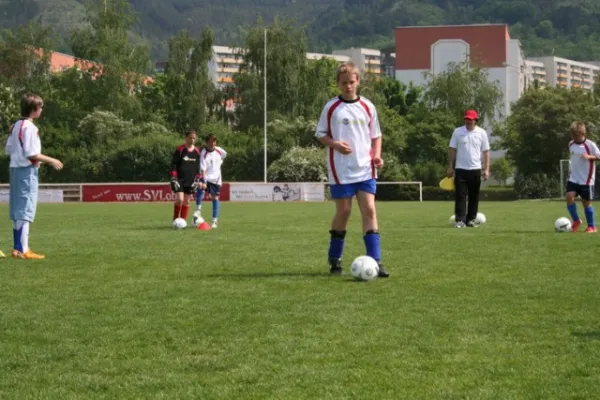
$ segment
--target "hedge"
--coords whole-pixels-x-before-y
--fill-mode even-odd
[[[377,189],[376,199],[379,201],[394,201],[419,200],[418,185],[412,185],[404,186],[402,185],[380,185]],[[492,188],[488,189],[484,188],[480,193],[480,200],[489,201],[513,201],[518,199],[516,192],[511,188]],[[446,191],[438,187],[423,187],[423,201],[454,201],[454,192]]]

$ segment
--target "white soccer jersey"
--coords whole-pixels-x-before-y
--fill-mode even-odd
[[[39,136],[39,130],[29,119],[24,119],[16,122],[12,129],[11,133],[8,138],[5,149],[6,154],[10,156],[10,168],[27,167],[33,165],[37,166],[40,164],[27,158],[36,155],[41,154],[41,142]]]
[[[211,151],[209,151],[205,148],[202,149],[201,154],[201,170],[205,173],[206,179],[209,182],[220,185],[222,184],[221,168],[223,161],[227,156],[227,152],[222,148],[217,146]]]
[[[377,177],[375,168],[372,159],[372,140],[382,136],[375,106],[367,98],[361,97],[354,101],[345,101],[340,96],[328,101],[323,110],[316,131],[316,138],[328,136],[334,140],[347,142],[352,149],[352,153],[345,155],[332,148],[327,148],[327,162],[329,182],[337,184],[347,184],[365,181]]]
[[[592,155],[600,159],[600,151],[597,145],[592,140],[587,139],[579,144],[572,141],[569,143],[570,161],[570,170],[569,181],[581,185],[588,185],[593,186],[595,182],[595,173],[596,169],[594,160],[588,160],[581,158],[582,154]]]

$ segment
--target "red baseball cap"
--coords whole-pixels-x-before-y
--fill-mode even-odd
[[[465,112],[464,119],[474,120],[478,120],[478,113],[474,110],[470,109]]]

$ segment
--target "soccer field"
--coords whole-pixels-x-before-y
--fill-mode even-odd
[[[222,204],[219,229],[206,232],[189,228],[178,232],[171,227],[172,204],[40,204],[37,222],[32,225],[30,243],[33,250],[48,255],[46,261],[0,260],[0,398],[113,399],[153,398],[176,399],[453,399],[598,398],[600,391],[600,237],[596,234],[553,232],[554,219],[568,215],[563,202],[530,202],[480,203],[489,222],[478,229],[453,229],[448,223],[454,204],[430,202],[378,203],[384,262],[392,277],[371,282],[353,282],[348,272],[351,259],[364,253],[358,209],[354,210],[346,244],[344,277],[329,277],[326,255],[333,203],[296,203]],[[9,221],[5,220],[1,250],[10,252],[12,235]],[[205,203],[203,217],[210,217],[210,203]],[[0,214],[7,215],[7,206],[2,205]]]

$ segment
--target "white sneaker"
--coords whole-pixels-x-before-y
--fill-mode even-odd
[[[193,225],[195,226],[199,225],[202,221],[202,219],[201,215],[200,210],[196,210],[193,215]]]
[[[211,228],[217,228],[217,222],[213,222],[211,226]]]

